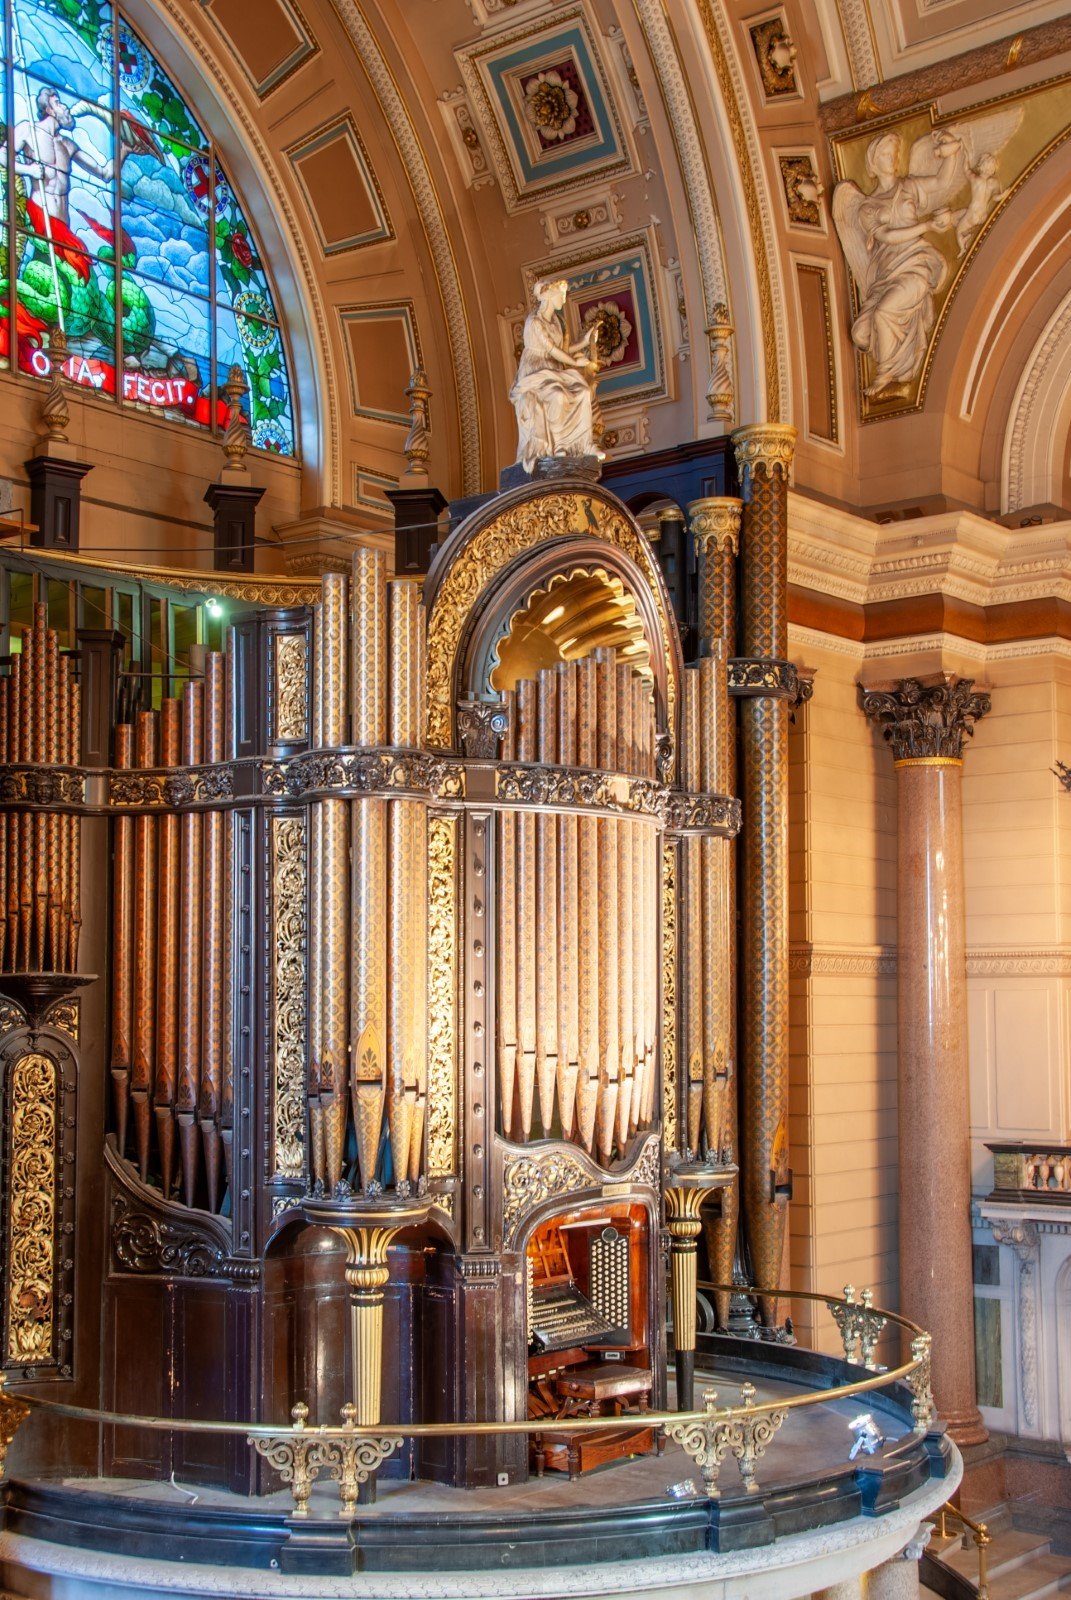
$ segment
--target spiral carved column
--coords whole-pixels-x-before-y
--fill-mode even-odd
[[[973,680],[946,677],[935,681],[903,680],[889,690],[863,692],[863,712],[881,725],[894,757],[898,791],[897,964],[898,1110],[900,1193],[900,1310],[933,1335],[932,1380],[937,1409],[958,1444],[975,1444],[988,1437],[976,1405],[970,1194],[970,1160],[962,800],[963,743],[992,705],[988,694],[973,692]]]
[[[761,693],[743,699],[741,710],[743,851],[741,1112],[743,1130],[742,1199],[754,1279],[758,1285],[776,1285],[780,1278],[791,1184],[788,1150],[788,700],[778,695]],[[787,494],[796,430],[789,425],[761,424],[737,430],[732,436],[740,477],[743,503],[740,572],[741,650],[745,657],[781,661],[787,656]],[[771,1331],[780,1325],[777,1298],[766,1295],[758,1300],[762,1323]]]
[[[688,503],[687,511],[696,549],[698,576],[699,656],[708,657],[720,648],[727,662],[736,649],[736,569],[742,508],[739,498],[708,497]],[[738,1121],[737,1026],[735,998],[736,948],[736,853],[734,840],[708,841],[712,869],[723,878],[725,887],[726,954],[719,977],[725,984],[730,1023],[726,1043],[725,1069],[727,1078],[719,1158],[736,1165],[739,1146]],[[710,1208],[703,1218],[710,1272],[715,1283],[731,1283],[739,1217],[739,1180],[736,1176],[720,1193],[720,1209]],[[726,697],[723,709],[724,720],[713,753],[713,789],[721,794],[735,794],[737,778],[736,742],[737,716],[735,699]],[[714,1296],[718,1327],[728,1327],[730,1296],[726,1290]]]

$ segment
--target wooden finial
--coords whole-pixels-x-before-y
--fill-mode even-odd
[[[65,388],[64,364],[68,357],[67,336],[62,328],[56,327],[50,331],[48,349],[50,365],[50,383],[41,407],[41,417],[46,427],[46,440],[51,443],[67,443],[66,431],[70,421],[70,413]]]

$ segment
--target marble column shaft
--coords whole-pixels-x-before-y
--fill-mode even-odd
[[[786,1229],[789,1180],[788,1149],[788,701],[764,695],[743,699],[740,710],[743,812],[741,962],[742,980],[741,1052],[742,1200],[754,1279],[759,1286],[780,1282]],[[743,510],[739,581],[742,653],[745,657],[784,660],[787,654],[787,480],[797,431],[790,426],[769,424],[740,429],[732,435],[742,487]],[[766,1328],[780,1324],[777,1298],[761,1295],[758,1308]]]
[[[962,747],[976,720],[990,709],[989,696],[973,693],[971,680],[941,679],[933,684],[906,679],[890,691],[868,691],[863,696],[864,711],[882,725],[893,752],[898,784],[897,971],[900,1311],[932,1334],[932,1384],[938,1411],[958,1444],[980,1443],[987,1436],[976,1404],[974,1339],[964,883],[962,835]]]
[[[689,525],[696,545],[698,578],[699,656],[710,656],[720,641],[728,660],[736,650],[736,574],[742,506],[739,498],[707,497],[688,504]],[[729,1076],[728,1118],[721,1157],[735,1163],[739,1157],[737,1045],[737,1022],[735,998],[736,950],[736,849],[734,840],[710,841],[725,858],[724,868],[727,882],[728,970],[730,1025],[726,1048],[726,1063]],[[732,1281],[740,1207],[739,1178],[720,1192],[718,1211],[704,1213],[703,1221],[709,1266],[714,1282],[728,1284]],[[735,699],[728,697],[725,736],[716,753],[715,786],[719,792],[735,796],[737,781],[737,715]],[[730,1296],[725,1290],[714,1297],[718,1326],[728,1327]]]

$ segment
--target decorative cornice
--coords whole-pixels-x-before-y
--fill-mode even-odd
[[[108,778],[108,802],[113,807],[176,809],[230,800],[234,793],[233,771],[229,765],[208,765],[190,768],[111,772]]]
[[[927,684],[915,678],[905,679],[890,691],[861,690],[861,704],[865,715],[881,726],[884,740],[891,746],[896,762],[933,759],[958,760],[962,758],[964,740],[973,736],[975,722],[989,712],[992,700],[986,692],[973,692],[974,680],[947,676],[936,682]]]
[[[739,549],[739,534],[743,502],[737,497],[711,496],[689,502],[686,508],[689,527],[699,552],[704,556],[727,549],[736,555]]]
[[[680,792],[646,779],[576,769],[512,763],[495,768],[495,799],[519,805],[550,806],[646,816],[660,823],[670,832],[697,832],[733,838],[739,831],[741,815],[739,799],[715,794]]]
[[[789,975],[795,977],[847,975],[856,976],[894,976],[897,969],[897,953],[894,947],[835,947],[801,943],[790,947],[789,964]]]
[[[0,769],[0,804],[56,807],[83,804],[85,797],[85,773],[77,769],[9,764]]]

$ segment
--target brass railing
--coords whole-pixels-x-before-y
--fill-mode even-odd
[[[10,1443],[33,1409],[108,1426],[178,1433],[242,1435],[290,1487],[295,1516],[305,1516],[314,1483],[322,1471],[337,1484],[342,1517],[352,1517],[360,1488],[407,1439],[526,1435],[534,1440],[563,1431],[578,1433],[649,1429],[678,1444],[699,1468],[707,1497],[719,1498],[719,1470],[729,1455],[735,1459],[746,1493],[756,1493],[755,1467],[791,1411],[876,1391],[903,1382],[911,1389],[914,1433],[925,1434],[934,1414],[930,1377],[930,1335],[906,1318],[874,1307],[868,1294],[858,1300],[849,1285],[844,1298],[777,1288],[758,1288],[700,1284],[704,1290],[732,1287],[733,1293],[826,1303],[841,1332],[847,1363],[868,1367],[868,1376],[850,1382],[757,1402],[755,1386],[745,1381],[737,1405],[719,1405],[716,1389],[706,1388],[701,1409],[683,1412],[641,1411],[610,1417],[548,1418],[510,1422],[384,1423],[358,1427],[353,1403],[343,1405],[341,1424],[308,1426],[308,1407],[301,1401],[293,1407],[290,1425],[192,1420],[113,1412],[11,1391],[0,1378],[0,1479]],[[872,1354],[885,1324],[897,1325],[911,1337],[911,1359],[895,1367],[874,1370]]]
[[[978,1573],[977,1592],[978,1600],[989,1600],[988,1571],[988,1549],[993,1541],[986,1524],[977,1522],[968,1517],[951,1502],[947,1502],[925,1520],[933,1525],[939,1539],[961,1538],[962,1547],[965,1551],[972,1542],[978,1551]],[[948,1528],[949,1518],[957,1525],[960,1531]]]

